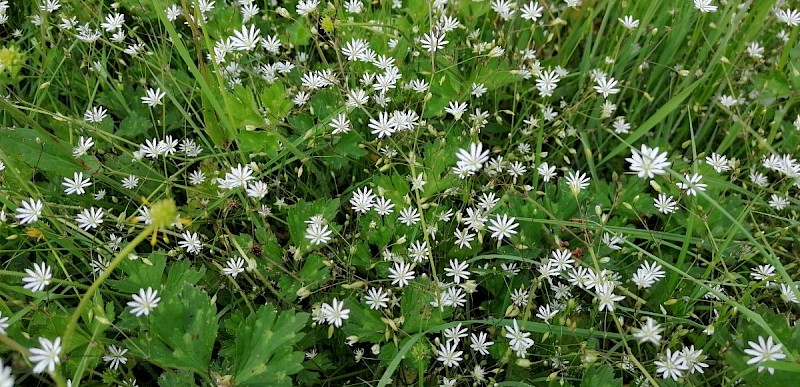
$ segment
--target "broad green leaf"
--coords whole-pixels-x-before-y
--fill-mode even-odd
[[[437,325],[443,324],[445,315],[450,314],[447,310],[451,308],[446,308],[444,312],[440,309],[432,306],[430,304],[434,299],[435,284],[429,280],[420,279],[416,281],[416,286],[410,286],[404,289],[401,304],[401,315],[405,317],[405,322],[403,326],[404,331],[410,334],[423,331]],[[441,292],[444,290],[440,289],[437,291]]]
[[[294,245],[300,246],[311,247],[305,236],[306,231],[308,224],[304,223],[316,215],[322,215],[324,219],[330,222],[334,217],[339,206],[339,199],[321,199],[313,202],[306,202],[302,200],[291,207],[288,212],[288,218],[287,220],[292,241]],[[329,225],[334,231],[336,227],[334,224]]]
[[[330,271],[326,266],[324,262],[324,258],[316,254],[312,254],[306,257],[302,268],[297,275],[300,281],[288,275],[284,275],[280,278],[279,285],[281,292],[286,299],[293,302],[299,296],[298,292],[301,288],[305,288],[308,292],[312,292],[319,288],[330,277]]]
[[[274,133],[267,131],[251,131],[241,130],[238,135],[237,138],[240,150],[246,153],[265,152],[270,159],[276,157],[280,148],[279,137]]]
[[[622,386],[622,378],[614,378],[614,372],[612,367],[607,364],[592,364],[584,374],[581,384],[582,387],[605,387]]]
[[[193,285],[185,284],[180,292],[165,292],[161,294],[161,303],[150,313],[150,322],[142,322],[142,327],[150,327],[151,331],[129,340],[127,346],[137,356],[142,357],[163,368],[174,368],[193,371],[199,374],[207,374],[211,359],[211,353],[216,339],[218,324],[215,307],[207,293]]]
[[[6,128],[0,131],[0,146],[8,157],[15,159],[17,165],[24,163],[27,167],[46,172],[50,176],[58,180],[65,176],[72,176],[74,172],[81,171],[92,174],[100,168],[100,164],[94,156],[85,155],[77,159],[73,158],[71,152],[72,146],[56,137],[43,137],[33,129],[23,128]]]
[[[122,280],[107,280],[106,282],[119,291],[126,293],[136,293],[140,289],[150,287],[157,290],[161,284],[161,280],[166,268],[166,255],[162,252],[154,252],[135,260],[126,260],[121,264],[120,268],[123,273]]]
[[[129,139],[132,139],[147,134],[148,130],[152,128],[152,123],[150,119],[144,117],[133,111],[120,122],[119,129],[116,131],[116,135]]]
[[[347,337],[353,335],[358,336],[360,342],[380,343],[384,338],[384,334],[387,326],[381,319],[381,314],[379,311],[370,309],[360,302],[349,302],[346,307],[350,310],[349,318],[342,328]]]
[[[232,357],[234,381],[234,385],[238,387],[253,386],[292,386],[292,381],[289,376],[301,371],[304,353],[296,350],[292,345],[296,343],[305,335],[299,331],[303,328],[308,318],[308,314],[289,311],[278,313],[272,305],[266,305],[259,308],[257,312],[249,316],[239,325],[235,339],[234,346],[223,351],[223,356]]]

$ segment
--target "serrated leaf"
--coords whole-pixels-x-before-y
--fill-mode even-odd
[[[207,293],[193,285],[185,284],[180,292],[164,292],[161,296],[161,303],[150,313],[150,322],[142,324],[151,328],[150,334],[145,334],[129,341],[127,347],[138,356],[145,358],[163,368],[174,368],[193,371],[199,374],[206,374],[210,365],[212,348],[216,339],[218,324],[216,309]]]
[[[294,350],[293,345],[305,336],[300,330],[304,327],[309,314],[290,311],[278,313],[272,305],[266,305],[259,308],[257,312],[249,316],[239,325],[233,348],[229,348],[224,351],[224,355],[233,356],[234,368],[234,383],[237,387],[252,386],[292,386],[292,381],[289,376],[302,370],[303,352]]]
[[[166,255],[162,252],[154,252],[137,260],[124,260],[121,266],[121,271],[126,274],[122,280],[107,280],[106,282],[110,284],[115,289],[125,293],[135,293],[140,289],[150,287],[157,290],[161,284],[161,279],[166,267]]]

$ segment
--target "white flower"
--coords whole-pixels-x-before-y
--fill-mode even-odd
[[[684,175],[685,183],[681,181],[677,183],[678,187],[686,191],[687,195],[692,196],[697,195],[697,191],[705,191],[707,187],[707,184],[701,183],[703,176],[696,173],[691,175],[687,174]]]
[[[374,208],[377,214],[383,216],[393,213],[393,209],[394,205],[391,200],[383,197],[378,197],[375,201]]]
[[[537,2],[530,2],[522,7],[522,12],[521,17],[526,20],[529,20],[534,23],[542,16],[543,7]]]
[[[344,320],[348,319],[350,310],[348,309],[344,309],[343,301],[340,301],[334,298],[331,304],[323,303],[321,308],[321,312],[324,317],[329,325],[333,325],[337,327],[341,327]]]
[[[718,173],[726,172],[731,169],[730,165],[730,161],[728,159],[725,155],[721,155],[714,152],[712,155],[706,158],[706,162]]]
[[[488,161],[489,155],[489,150],[483,150],[483,145],[480,143],[471,143],[469,150],[463,149],[459,149],[455,155],[458,159],[457,166],[462,169],[474,172],[480,170],[485,162]]]
[[[135,189],[138,186],[139,182],[138,176],[130,175],[129,176],[123,179],[122,182],[123,187],[127,189],[131,190]]]
[[[613,293],[614,289],[612,285],[607,285],[599,287],[598,292],[596,297],[598,301],[599,305],[599,311],[608,310],[609,312],[613,312],[615,307],[615,303],[624,299],[626,296],[618,296]]]
[[[8,322],[9,318],[8,317],[4,317],[3,318],[2,313],[0,313],[0,335],[5,334],[6,334],[5,329],[7,329],[9,327],[9,323]]]
[[[158,88],[154,90],[151,88],[146,89],[146,95],[141,98],[142,103],[150,107],[154,107],[162,104],[162,100],[165,95],[165,92],[163,92]]]
[[[668,348],[665,355],[664,355],[662,360],[658,360],[653,363],[657,366],[657,373],[660,373],[663,379],[667,379],[671,378],[676,381],[683,376],[683,371],[687,370],[688,368],[683,360],[680,352],[673,352]]]
[[[107,111],[104,107],[100,106],[96,106],[87,110],[84,115],[84,120],[91,123],[100,123],[103,119],[107,117]]]
[[[250,51],[256,48],[261,40],[260,33],[260,29],[256,29],[255,25],[250,25],[250,29],[243,25],[241,31],[235,30],[232,40],[232,45],[234,49],[241,51]]]
[[[119,348],[114,345],[110,345],[108,348],[108,354],[103,356],[103,361],[109,363],[110,363],[110,368],[116,370],[120,364],[126,364],[128,359],[124,356],[128,350],[124,348]]]
[[[537,169],[537,171],[545,182],[549,182],[552,178],[556,176],[555,167],[550,165],[546,162],[542,162]]]
[[[694,7],[703,13],[709,13],[716,12],[717,10],[717,6],[713,5],[712,4],[712,0],[694,0]]]
[[[455,120],[460,120],[463,115],[463,113],[467,110],[468,104],[465,102],[460,103],[456,101],[450,101],[448,105],[444,110],[447,113],[452,114]]]
[[[489,231],[493,231],[491,236],[499,241],[501,241],[506,238],[509,238],[513,235],[517,234],[516,228],[520,225],[515,222],[515,217],[508,217],[505,213],[501,219],[500,215],[496,215],[495,219],[490,220]]]
[[[186,231],[181,234],[182,240],[177,243],[182,248],[183,248],[189,253],[196,255],[202,251],[203,244],[200,240],[199,234]]]
[[[567,183],[573,195],[578,195],[578,193],[589,186],[589,178],[586,174],[579,171],[571,171],[567,176]]]
[[[415,279],[415,273],[413,269],[413,265],[402,262],[396,262],[393,267],[389,269],[389,278],[392,279],[391,285],[396,285],[401,288],[408,285],[409,281]]]
[[[397,219],[402,223],[408,226],[416,225],[421,219],[420,215],[417,209],[413,207],[405,207],[400,213]]]
[[[14,382],[15,380],[12,374],[12,368],[5,365],[1,357],[0,360],[0,387],[14,387]]]
[[[42,201],[38,199],[34,201],[33,197],[26,201],[22,201],[20,206],[16,208],[16,213],[15,217],[19,220],[20,224],[30,224],[36,222],[42,214],[43,205]]]
[[[531,333],[522,331],[519,327],[516,319],[512,320],[513,326],[505,326],[506,333],[505,337],[509,339],[509,347],[516,352],[517,356],[526,358],[528,349],[533,346],[534,342],[530,337]]]
[[[462,327],[461,322],[457,326],[444,329],[443,335],[447,341],[451,341],[457,343],[459,343],[461,339],[467,337],[467,329]]]
[[[475,235],[469,232],[469,229],[457,229],[453,232],[456,239],[455,244],[459,246],[459,248],[471,248],[470,242],[474,240]]]
[[[329,229],[327,224],[311,224],[306,228],[305,238],[309,240],[312,244],[316,245],[325,244],[329,242],[331,238],[332,231]]]
[[[445,275],[449,277],[453,277],[453,282],[457,284],[461,282],[461,280],[468,280],[470,276],[470,273],[468,269],[469,264],[465,262],[461,262],[456,259],[451,259],[449,263],[449,267],[444,269]]]
[[[757,42],[752,42],[748,45],[747,50],[748,54],[750,57],[758,59],[763,58],[764,48]]]
[[[376,197],[373,192],[369,187],[362,187],[355,192],[349,202],[353,208],[354,211],[358,213],[365,213],[373,207]]]
[[[84,188],[91,186],[91,182],[89,178],[84,179],[83,172],[75,172],[72,179],[65,177],[62,184],[65,188],[64,190],[65,194],[70,195],[74,194],[81,195],[85,192]]]
[[[634,150],[630,158],[625,158],[630,164],[630,170],[636,173],[639,178],[646,178],[651,179],[655,177],[655,175],[663,175],[667,173],[666,168],[669,168],[671,164],[668,160],[667,152],[659,153],[659,147],[651,148],[642,144],[640,152]]]
[[[638,329],[634,328],[633,336],[638,339],[640,343],[650,342],[657,347],[659,346],[662,338],[661,331],[662,333],[663,329],[656,321],[647,316],[645,324]]]
[[[703,355],[703,350],[701,349],[696,350],[693,344],[688,347],[685,346],[680,352],[681,358],[689,371],[690,375],[696,372],[700,373],[704,373],[703,369],[708,367],[710,365],[703,363],[701,359],[705,358]]]
[[[380,138],[388,137],[397,131],[397,127],[396,122],[393,115],[391,115],[387,112],[379,112],[378,119],[370,118],[368,126],[371,130],[372,128],[371,134],[377,135],[379,139]]]
[[[76,221],[81,229],[87,231],[91,229],[99,227],[103,222],[104,214],[104,210],[101,208],[91,207],[91,208],[82,210],[76,217]]]
[[[337,134],[341,134],[346,133],[352,130],[351,123],[347,118],[344,113],[341,113],[332,119],[329,125],[330,127],[334,128],[332,134],[336,135]]]
[[[23,287],[32,291],[33,292],[42,291],[49,284],[52,277],[51,267],[44,262],[43,261],[40,265],[34,264],[34,270],[26,269],[24,270],[28,275],[21,280],[26,284]]]
[[[598,93],[602,95],[606,98],[610,95],[619,93],[620,89],[615,87],[618,85],[618,81],[613,78],[614,77],[608,78],[604,76],[598,78],[595,80],[596,84],[593,89]]]
[[[675,211],[677,203],[673,198],[662,193],[661,192],[655,200],[654,198],[654,204],[658,211],[664,214],[669,214]]]
[[[377,310],[387,307],[390,300],[388,293],[383,290],[383,288],[373,288],[367,288],[367,294],[364,298],[365,303],[372,309]]]
[[[539,306],[536,317],[544,320],[544,322],[549,324],[549,320],[553,318],[559,311],[558,309],[551,309],[550,303],[545,305]]]
[[[536,87],[542,97],[547,97],[552,96],[553,92],[557,87],[560,80],[560,78],[556,71],[546,70],[548,71],[541,71],[537,76],[536,83]]]
[[[296,8],[296,12],[300,15],[304,16],[309,14],[315,10],[319,4],[319,0],[310,0],[304,1],[302,0],[298,2]]]
[[[267,195],[268,191],[268,187],[266,183],[262,181],[257,181],[248,185],[246,189],[246,193],[249,197],[257,199],[262,199]]]
[[[488,348],[495,343],[488,340],[488,336],[486,332],[481,332],[477,335],[473,333],[470,336],[470,342],[471,340],[470,348],[479,353],[483,355],[488,355],[489,353]]]
[[[227,268],[223,268],[222,273],[230,276],[234,278],[240,273],[244,272],[244,268],[245,261],[241,256],[236,258],[230,258],[226,263]]]
[[[800,25],[800,11],[792,9],[788,9],[786,10],[779,10],[777,13],[777,18],[782,22],[788,25],[788,26],[793,27]]]
[[[78,145],[74,148],[72,154],[74,158],[80,157],[86,154],[90,148],[94,145],[94,140],[90,137],[85,137],[81,136],[79,139]]]
[[[770,207],[771,207],[777,210],[782,210],[787,206],[790,204],[787,198],[774,194],[772,194],[768,203]]]
[[[773,338],[769,335],[765,341],[764,337],[758,336],[758,343],[751,341],[747,342],[750,348],[743,351],[752,358],[746,362],[749,365],[770,361],[775,361],[787,358],[782,349],[782,344],[777,344],[773,342]],[[774,374],[774,368],[767,367],[767,371],[771,374]],[[762,372],[765,367],[759,365],[758,372]]]
[[[457,350],[457,342],[448,341],[444,344],[439,344],[439,348],[437,351],[437,360],[443,363],[447,367],[453,367],[457,366],[462,359],[463,351]]]
[[[445,35],[437,31],[431,31],[431,32],[424,34],[420,41],[422,48],[430,52],[434,52],[439,50],[443,48],[450,41],[445,40]]]
[[[206,176],[204,172],[198,169],[189,174],[189,184],[192,185],[199,185],[204,183],[206,179]]]
[[[618,21],[621,23],[623,27],[627,29],[632,30],[638,27],[640,22],[638,21],[640,20],[634,19],[631,15],[627,15],[623,17],[625,18],[618,18]]]
[[[252,169],[248,165],[243,166],[238,163],[236,167],[232,167],[230,172],[226,173],[224,181],[228,183],[228,185],[231,189],[239,187],[246,187],[249,181],[255,179]]]
[[[156,291],[149,287],[146,289],[140,289],[138,294],[132,295],[133,301],[128,302],[127,305],[132,307],[131,313],[138,317],[142,315],[149,315],[149,313],[157,307],[161,299]]]
[[[797,286],[794,285],[780,284],[781,297],[785,302],[789,302],[797,304],[800,304],[800,300],[798,300],[796,293],[798,290]],[[0,328],[2,328],[2,319],[0,319]]]
[[[60,363],[59,357],[62,351],[61,342],[61,338],[58,336],[53,342],[41,336],[38,340],[40,344],[40,348],[30,348],[30,354],[29,361],[34,364],[33,372],[37,374],[41,373],[46,370],[49,372],[54,372],[56,368],[56,365]]]

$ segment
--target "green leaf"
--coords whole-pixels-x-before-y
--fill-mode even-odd
[[[137,356],[142,357],[163,368],[174,368],[193,371],[199,374],[207,374],[211,359],[211,354],[217,333],[218,324],[216,309],[207,293],[193,285],[185,284],[180,292],[164,292],[161,296],[161,302],[150,315],[150,323],[145,322],[144,318],[140,317],[143,326],[151,327],[151,334],[143,334],[136,338],[129,340],[127,347]]]
[[[593,364],[585,373],[581,383],[581,387],[603,387],[622,386],[622,378],[614,378],[614,372],[612,367],[607,364]]]
[[[260,96],[261,103],[267,114],[267,118],[273,121],[279,121],[283,119],[287,116],[293,105],[291,101],[286,96],[285,87],[282,82],[277,82],[264,89]]]
[[[287,31],[289,35],[289,41],[292,45],[299,46],[303,46],[308,45],[311,39],[311,34],[307,27],[302,24],[302,19],[298,19],[288,27]]]
[[[199,270],[193,268],[188,260],[182,260],[172,264],[168,272],[165,284],[165,289],[172,289],[178,291],[186,284],[196,285],[203,277],[206,271],[205,267],[201,267]]]
[[[280,148],[279,137],[274,133],[266,131],[249,131],[243,130],[238,133],[237,139],[240,150],[245,153],[264,152],[271,158],[276,158]]]
[[[386,328],[386,324],[381,319],[381,313],[376,310],[369,309],[360,302],[349,302],[348,307],[350,314],[346,324],[344,324],[342,329],[347,336],[353,335],[358,336],[360,342],[380,343],[383,339]]]
[[[445,315],[450,313],[443,312],[441,309],[433,307],[430,303],[434,300],[434,290],[436,286],[429,280],[421,279],[417,281],[417,286],[413,286],[405,288],[401,303],[402,316],[406,318],[403,328],[407,333],[411,334],[423,331],[434,326],[443,324]]]
[[[154,252],[149,255],[136,260],[124,260],[120,268],[125,275],[123,280],[106,280],[110,285],[117,290],[126,293],[136,293],[140,289],[150,287],[157,290],[161,284],[161,279],[166,267],[166,255],[162,252]]]
[[[293,301],[298,298],[298,291],[304,286],[308,291],[312,292],[319,288],[330,277],[330,271],[326,266],[324,262],[324,258],[316,254],[312,254],[305,259],[303,267],[298,274],[300,281],[288,275],[284,275],[280,278],[279,285],[282,295],[289,301]]]
[[[272,305],[266,305],[259,308],[257,312],[250,315],[239,325],[233,348],[226,348],[223,352],[223,356],[233,356],[234,370],[234,383],[237,387],[252,386],[291,386],[292,382],[290,376],[302,370],[303,352],[294,350],[293,345],[299,341],[305,335],[299,331],[303,328],[308,318],[308,314],[289,311],[278,313]]]
[[[93,173],[99,169],[100,164],[94,156],[85,155],[78,159],[73,158],[71,152],[72,146],[56,137],[43,137],[34,130],[26,128],[5,128],[0,133],[0,147],[9,157],[22,162],[30,168],[48,172],[47,175],[59,179],[64,176],[70,176],[77,171]]]
[[[329,220],[333,219],[339,206],[339,199],[321,199],[313,202],[306,202],[302,200],[292,206],[289,210],[287,220],[291,237],[292,243],[297,246],[303,246],[308,247],[311,245],[305,237],[306,228],[308,226],[305,222],[315,215],[322,215],[324,219]],[[329,225],[335,231],[336,225]]]
[[[367,150],[359,146],[363,141],[357,132],[349,132],[351,133],[344,134],[335,145],[333,151],[326,159],[326,164],[335,169],[341,169],[349,165],[350,160],[357,160],[368,154]]]
[[[134,111],[133,111],[120,122],[119,128],[116,132],[116,135],[129,139],[132,139],[146,134],[148,130],[152,128],[152,122],[148,119],[140,115]]]

